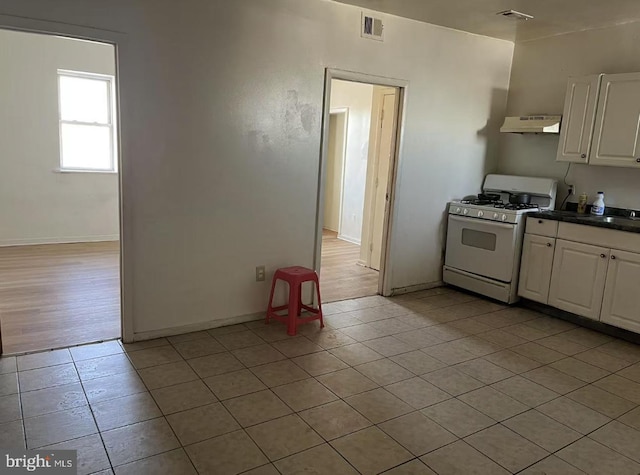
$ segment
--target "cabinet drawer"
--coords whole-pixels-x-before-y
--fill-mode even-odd
[[[556,237],[558,228],[558,221],[536,218],[531,217],[527,217],[526,222],[526,233],[550,237]]]

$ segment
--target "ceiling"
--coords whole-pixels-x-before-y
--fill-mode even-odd
[[[334,0],[336,1],[390,14],[487,36],[513,41],[524,41],[577,31],[601,28],[629,22],[640,21],[640,0],[634,0]],[[533,15],[535,19],[527,21],[517,20],[496,15],[495,13],[511,9]]]

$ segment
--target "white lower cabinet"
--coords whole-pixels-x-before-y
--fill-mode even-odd
[[[595,320],[599,319],[601,310],[610,251],[606,248],[558,239],[556,243],[551,276],[551,282],[548,301],[549,305]]]
[[[621,251],[612,250],[609,261],[601,317],[601,321],[616,326],[640,333],[640,254]]]
[[[527,217],[527,225],[523,246],[518,294],[522,297],[621,328],[640,333],[640,234],[571,223],[559,222],[555,228],[550,220],[533,218],[530,222]]]
[[[555,238],[548,237],[532,234],[525,234],[524,239],[518,291],[519,295],[525,298],[542,303],[547,304],[549,292],[554,254]]]

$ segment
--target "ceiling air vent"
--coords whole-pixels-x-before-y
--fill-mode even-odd
[[[517,20],[524,20],[524,21],[533,19],[534,17],[531,15],[513,10],[507,10],[499,12],[495,15],[501,15],[505,17]]]
[[[361,36],[364,38],[375,39],[373,40],[383,41],[384,35],[384,26],[381,19],[372,17],[373,16],[368,15],[363,12],[362,14],[361,31]]]

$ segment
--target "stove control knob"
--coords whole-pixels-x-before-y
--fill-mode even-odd
[[[493,219],[497,220],[499,219],[499,215],[498,213],[494,213],[493,215]]]
[[[458,206],[455,210],[455,213],[459,214],[461,212],[461,208],[459,207]]]
[[[506,214],[502,214],[501,216],[501,220],[504,221],[508,220],[507,219],[507,215]]]
[[[463,212],[464,215],[466,215],[470,212],[469,211],[468,209],[464,209]]]
[[[480,210],[477,215],[478,217],[482,217],[484,216],[484,212]]]

